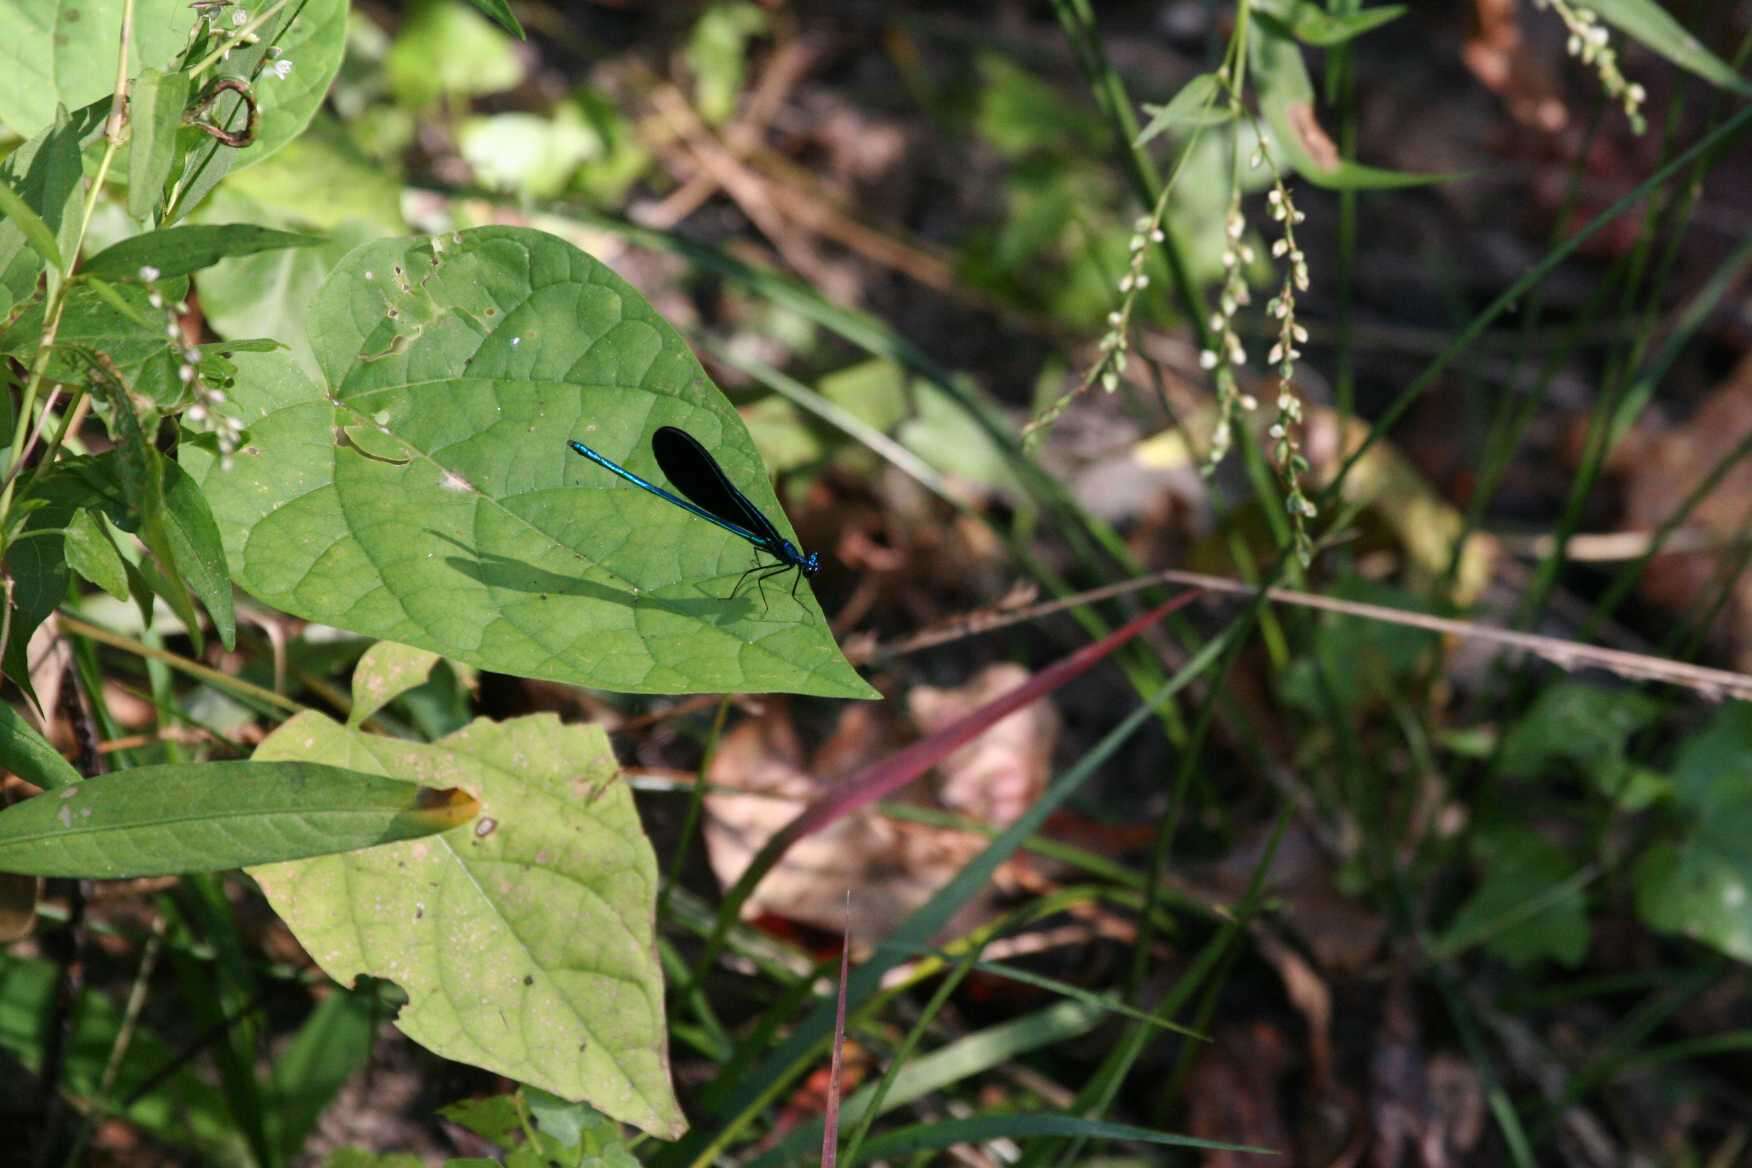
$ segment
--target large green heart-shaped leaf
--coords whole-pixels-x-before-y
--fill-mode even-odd
[[[678,425],[706,443],[735,483],[791,536],[746,429],[675,330],[609,269],[559,239],[529,229],[488,228],[427,240],[386,240],[363,245],[337,266],[312,307],[310,333],[325,384],[314,384],[285,353],[237,353],[238,379],[226,407],[244,420],[251,440],[230,465],[186,444],[181,457],[208,493],[236,582],[254,595],[292,613],[501,672],[634,692],[789,691],[848,697],[875,696],[842,657],[807,586],[778,581],[729,596],[754,554],[748,543],[635,487],[571,452],[566,441],[577,437],[641,475],[660,480],[648,439],[660,425]]]
[[[661,971],[655,949],[656,860],[601,728],[565,725],[549,714],[496,723],[480,721],[430,746],[364,734],[310,712],[288,721],[257,748],[256,761],[298,759],[471,792],[482,804],[475,823],[423,840],[250,870],[275,908],[327,974],[348,985],[361,974],[392,979],[409,995],[395,1022],[408,1036],[444,1057],[464,1061],[594,1106],[619,1120],[671,1139],[686,1128],[669,1080]]]

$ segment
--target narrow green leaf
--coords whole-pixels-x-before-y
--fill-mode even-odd
[[[1627,36],[1677,65],[1714,84],[1743,95],[1752,94],[1752,84],[1736,73],[1732,67],[1714,54],[1670,15],[1661,5],[1650,0],[1588,0],[1588,7]]]
[[[6,182],[0,181],[0,215],[4,215],[7,221],[17,226],[29,244],[48,265],[58,269],[63,266],[60,251],[50,230],[41,217]]]
[[[172,460],[158,459],[163,475],[163,528],[166,545],[178,574],[211,615],[223,645],[229,650],[235,644],[235,618],[231,583],[222,539],[202,489],[184,469]]]
[[[21,501],[20,511],[28,508],[21,534],[30,538],[15,538],[6,548],[5,569],[13,581],[13,606],[3,658],[8,679],[24,688],[29,686],[30,670],[25,650],[33,632],[66,598],[69,578],[64,532],[78,508],[103,505],[104,500],[94,485],[112,472],[118,456],[112,451],[96,458],[62,460],[31,486],[29,496]]]
[[[70,788],[81,782],[81,775],[10,703],[0,704],[0,767],[48,792]]]
[[[311,310],[310,334],[323,383],[307,380],[287,354],[237,354],[238,379],[223,410],[244,421],[252,441],[228,468],[209,452],[184,448],[179,455],[207,492],[239,585],[265,602],[298,615],[496,671],[634,692],[785,691],[863,698],[875,695],[843,658],[806,581],[730,593],[755,556],[748,543],[622,481],[566,447],[579,438],[639,474],[662,479],[649,447],[660,425],[679,425],[705,443],[738,487],[795,541],[742,419],[712,384],[679,334],[613,272],[560,239],[524,228],[486,228],[429,239],[376,241],[354,251],[333,271]],[[379,431],[382,458],[354,444],[362,426]]]
[[[1289,6],[1289,12],[1283,16],[1263,10],[1256,10],[1255,14],[1265,26],[1281,36],[1288,36],[1313,47],[1331,48],[1395,20],[1407,10],[1404,5],[1391,4],[1345,13],[1333,13],[1307,0],[1297,0]]]
[[[250,864],[329,854],[431,835],[472,817],[477,807],[467,797],[448,800],[417,784],[314,763],[215,762],[144,767],[81,781],[77,786],[37,796],[0,811],[0,870],[50,876],[117,878],[221,870]]]
[[[95,372],[87,379],[95,398],[108,406],[104,419],[112,440],[115,472],[132,518],[137,516],[137,534],[156,559],[156,565],[141,562],[139,573],[171,607],[194,640],[198,653],[203,643],[200,623],[187,587],[179,573],[175,549],[167,529],[164,502],[163,458],[148,444],[132,398],[124,386],[106,372]]]
[[[275,909],[329,976],[349,986],[359,974],[393,978],[409,996],[395,1023],[406,1035],[442,1056],[470,1063],[573,1100],[584,1099],[613,1118],[670,1139],[686,1128],[670,1084],[661,971],[655,951],[656,860],[601,728],[564,725],[548,714],[502,723],[480,721],[429,746],[351,731],[320,715],[307,712],[281,726],[257,749],[257,759],[312,758],[437,786],[463,786],[477,795],[485,812],[478,821],[440,836],[346,855],[251,869]]]
[[[1220,79],[1213,73],[1203,73],[1192,78],[1166,105],[1156,106],[1146,104],[1143,110],[1151,115],[1151,120],[1137,136],[1136,143],[1142,145],[1170,129],[1206,127],[1224,124],[1233,118],[1233,112],[1227,104]]]
[[[91,292],[117,313],[144,330],[149,330],[158,327],[138,306],[129,302],[108,282],[83,270],[80,274],[80,288]]]
[[[16,306],[31,298],[45,265],[59,277],[67,252],[72,247],[78,222],[75,205],[82,177],[81,144],[85,121],[64,115],[0,162],[0,323],[12,318]],[[32,347],[39,332],[30,336]]]
[[[113,280],[140,279],[143,267],[157,269],[156,279],[187,275],[230,257],[283,249],[314,246],[324,242],[320,236],[289,232],[246,224],[192,224],[150,231],[116,243],[88,261],[81,272]]]
[[[437,653],[387,641],[379,641],[366,650],[355,667],[352,680],[353,705],[348,717],[348,727],[356,727],[398,696],[424,683],[440,658]]]
[[[507,32],[521,40],[527,40],[526,34],[505,0],[471,0],[474,6],[491,19]]]
[[[1025,1054],[1090,1032],[1106,1017],[1104,1008],[1077,1002],[1058,1002],[1047,1008],[965,1036],[913,1059],[897,1074],[890,1092],[882,1099],[881,1115],[1015,1060]],[[807,1162],[810,1148],[820,1148],[823,1122],[816,1118],[788,1132],[782,1142],[749,1164],[746,1168],[779,1168],[783,1165]],[[846,1100],[840,1113],[843,1124],[855,1124],[863,1118],[875,1096],[876,1084],[865,1084]]]
[[[146,223],[157,210],[164,188],[178,157],[177,133],[189,96],[189,77],[183,71],[168,73],[148,67],[136,78],[130,100],[131,135],[128,164],[128,211],[133,218]]]
[[[82,509],[74,513],[65,530],[65,552],[69,568],[116,599],[125,601],[129,595],[126,565],[105,528],[98,512],[92,509]]]
[[[289,1047],[275,1056],[267,1092],[270,1105],[265,1112],[273,1143],[284,1164],[295,1162],[317,1120],[345,1082],[364,1065],[370,1053],[377,1008],[371,992],[333,992],[324,997],[301,1026]]]

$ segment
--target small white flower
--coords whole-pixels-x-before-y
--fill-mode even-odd
[[[185,364],[179,366],[178,371],[179,380],[185,384],[191,383],[195,377],[196,371],[194,367],[190,365]]]
[[[1217,353],[1211,350],[1207,349],[1201,351],[1199,355],[1199,364],[1201,368],[1208,371],[1215,368],[1219,361]]]
[[[1141,290],[1149,285],[1150,280],[1147,274],[1139,273],[1135,279],[1135,286]]]
[[[160,269],[150,265],[144,265],[139,270],[139,278],[143,281],[149,283],[156,281],[161,275]]]
[[[234,26],[240,27],[248,23],[250,18],[249,13],[245,10],[241,8],[233,13],[232,22]]]
[[[293,69],[293,62],[287,58],[283,58],[274,62],[270,67],[270,71],[281,80],[288,78]]]

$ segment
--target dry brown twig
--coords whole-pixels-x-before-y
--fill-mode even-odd
[[[1628,680],[1657,682],[1690,689],[1709,699],[1752,700],[1752,675],[1698,666],[1674,660],[1377,605],[1349,601],[1283,588],[1270,588],[1266,593],[1272,601],[1421,629],[1465,639],[1480,640],[1532,654],[1563,669],[1598,668]],[[889,645],[877,645],[860,656],[867,662],[884,661],[973,635],[1040,618],[1070,608],[1163,584],[1181,584],[1232,595],[1254,595],[1259,589],[1240,580],[1173,569],[1011,612],[979,612]]]

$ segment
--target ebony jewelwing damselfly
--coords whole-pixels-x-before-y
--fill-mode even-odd
[[[761,510],[732,484],[720,466],[700,442],[679,428],[664,425],[653,433],[651,443],[656,462],[671,484],[680,492],[679,496],[640,477],[578,440],[567,442],[574,451],[630,483],[749,542],[756,550],[776,558],[777,564],[757,564],[742,574],[731,594],[733,598],[749,575],[756,574],[757,590],[767,577],[795,570],[792,597],[802,577],[814,577],[821,569],[819,553],[805,553],[783,536]]]

